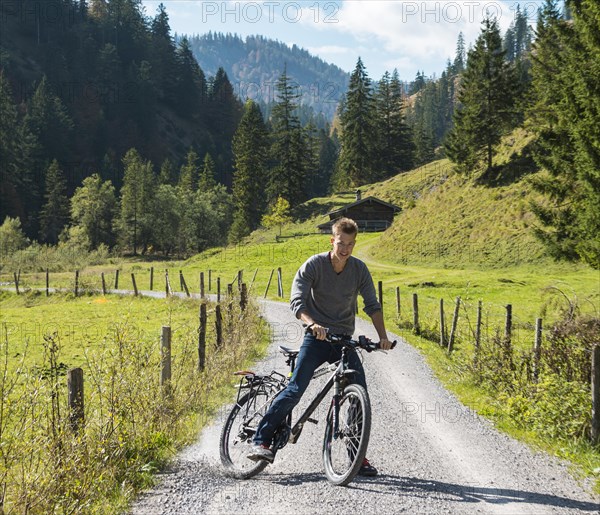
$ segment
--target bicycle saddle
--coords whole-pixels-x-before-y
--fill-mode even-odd
[[[281,352],[287,357],[295,357],[299,354],[299,349],[291,349],[287,347],[281,346],[279,346],[280,352]]]

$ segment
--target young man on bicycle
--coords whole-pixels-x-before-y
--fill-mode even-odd
[[[275,431],[297,404],[308,386],[314,372],[324,362],[335,362],[341,358],[341,344],[335,344],[325,341],[328,333],[352,336],[354,332],[356,308],[359,294],[363,297],[365,313],[370,316],[381,341],[381,349],[386,350],[393,348],[387,336],[381,306],[377,299],[372,277],[365,263],[352,256],[358,231],[358,225],[351,219],[342,218],[333,223],[331,241],[332,251],[311,256],[297,271],[292,287],[290,306],[296,317],[306,324],[308,329],[298,355],[295,369],[287,387],[275,400],[259,424],[253,440],[254,445],[247,457],[254,461],[265,460],[273,463],[274,455],[270,447]],[[349,366],[358,372],[353,381],[366,388],[365,374],[359,357],[354,351],[350,356]],[[366,458],[358,474],[372,476],[378,473]]]

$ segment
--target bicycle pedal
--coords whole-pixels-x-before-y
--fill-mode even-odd
[[[308,418],[307,421],[312,423],[316,425],[317,423],[318,425],[318,420],[312,418]]]

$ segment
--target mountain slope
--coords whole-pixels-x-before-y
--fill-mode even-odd
[[[259,36],[249,36],[244,39],[234,34],[208,33],[200,36],[188,36],[192,50],[200,66],[207,76],[215,74],[220,66],[225,70],[237,94],[243,99],[250,98],[262,104],[269,104],[275,100],[276,82],[286,66],[288,76],[298,85],[298,92],[302,94],[301,103],[313,108],[315,115],[322,113],[328,121],[332,120],[339,102],[347,87],[349,75],[335,65],[326,62],[295,45],[290,47],[284,43]]]

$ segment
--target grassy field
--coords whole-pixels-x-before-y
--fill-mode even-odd
[[[264,354],[269,335],[252,304],[242,313],[237,304],[223,311],[223,345],[216,348],[214,305],[209,305],[205,368],[198,370],[198,327],[199,301],[179,298],[157,299],[93,295],[53,294],[48,297],[38,292],[20,294],[1,292],[0,297],[0,433],[0,489],[4,512],[55,513],[122,513],[139,490],[152,484],[152,478],[182,446],[194,440],[201,429],[234,393],[232,372],[249,365]],[[81,366],[84,376],[84,427],[78,432],[72,431],[67,403],[67,370]],[[172,377],[167,386],[161,386],[161,328],[164,324],[172,328]]]

